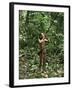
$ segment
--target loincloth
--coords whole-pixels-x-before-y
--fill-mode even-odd
[[[46,49],[41,49],[38,53],[38,55],[42,54],[46,54]]]

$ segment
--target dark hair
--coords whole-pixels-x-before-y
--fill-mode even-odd
[[[40,32],[39,36],[40,41],[43,37],[41,33]],[[48,39],[46,34],[44,32],[45,38],[47,38]]]
[[[40,34],[42,33],[39,34],[39,39],[42,39],[44,37]]]

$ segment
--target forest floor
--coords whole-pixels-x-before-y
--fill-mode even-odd
[[[40,68],[42,69],[40,69],[39,66],[39,62],[37,63],[35,63],[35,60],[31,60],[30,62],[30,60],[28,61],[24,60],[24,57],[20,57],[19,60],[19,79],[28,79],[41,78],[46,78],[59,77],[64,77],[64,65],[62,64],[56,63],[56,61],[55,60],[51,61],[51,60],[48,62],[46,62],[45,69]]]

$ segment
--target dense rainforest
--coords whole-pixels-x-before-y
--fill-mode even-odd
[[[37,11],[31,11],[19,10],[19,79],[26,79],[43,78],[48,78],[59,77],[63,77],[64,75],[64,13],[62,12],[53,12]],[[38,40],[40,33],[45,33],[48,40],[48,42],[47,42],[45,47],[46,49],[46,57],[45,70],[40,70],[39,67],[40,59],[38,53],[40,51],[39,44]]]

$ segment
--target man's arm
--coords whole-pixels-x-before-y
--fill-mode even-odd
[[[42,39],[41,41],[40,39],[38,40],[40,44],[41,43],[45,41]]]
[[[49,40],[45,39],[43,39],[47,42]]]

